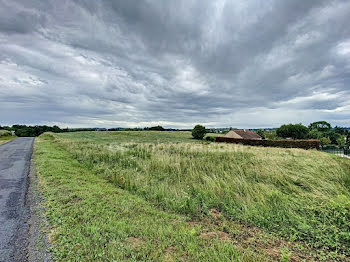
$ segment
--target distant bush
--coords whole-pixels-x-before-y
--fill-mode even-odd
[[[161,126],[154,126],[149,128],[147,127],[143,129],[145,130],[148,131],[146,130],[153,131],[165,131],[165,129]]]
[[[215,142],[216,138],[215,140],[215,137],[211,136],[207,136],[205,139],[208,141],[213,142]]]
[[[193,129],[192,131],[192,135],[194,139],[202,140],[207,132],[206,128],[204,126],[200,125],[196,125]]]
[[[11,136],[12,135],[10,131],[6,130],[0,130],[0,137]]]

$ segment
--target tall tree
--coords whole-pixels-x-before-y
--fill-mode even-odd
[[[192,135],[194,139],[197,139],[202,140],[207,132],[206,128],[204,126],[200,125],[196,125],[193,129],[192,131]]]
[[[306,138],[309,131],[309,129],[305,126],[300,123],[301,124],[291,124],[283,125],[275,131],[279,137],[287,138],[300,139],[304,139]]]
[[[319,131],[324,132],[331,130],[331,124],[325,121],[316,121],[318,122],[314,122],[309,125],[309,128],[310,130],[315,129]]]

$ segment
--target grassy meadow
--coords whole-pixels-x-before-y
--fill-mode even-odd
[[[343,260],[350,258],[350,160],[313,150],[265,148],[193,141],[189,132],[143,132],[81,132],[43,135],[37,139],[35,147],[35,161],[44,194],[47,199],[47,212],[52,229],[50,233],[54,251],[59,261],[92,261],[105,259],[118,261],[249,261],[288,260],[301,261],[338,259]]]

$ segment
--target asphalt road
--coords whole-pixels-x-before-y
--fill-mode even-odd
[[[28,218],[28,209],[26,206],[26,194],[28,183],[28,176],[33,146],[34,138],[18,138],[0,146],[0,262],[9,262],[26,261],[27,234],[28,230],[27,220]]]

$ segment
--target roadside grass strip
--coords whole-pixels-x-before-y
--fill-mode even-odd
[[[12,136],[0,136],[0,145],[1,145],[14,139],[18,137]]]

